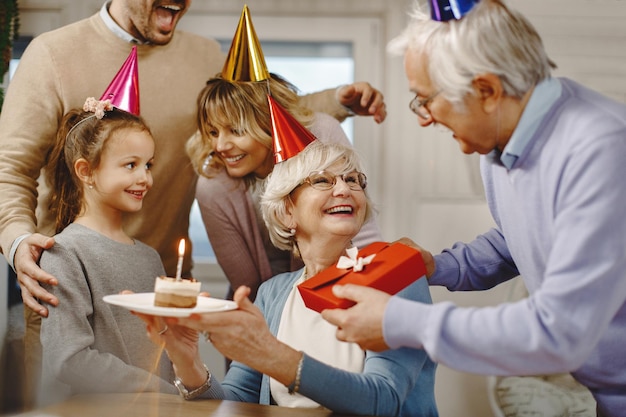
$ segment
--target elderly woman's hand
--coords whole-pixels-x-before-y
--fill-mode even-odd
[[[241,286],[237,289],[234,295],[234,300],[238,305],[238,309],[230,311],[199,314],[193,314],[188,318],[178,318],[176,323],[204,333],[217,350],[231,359],[249,364],[254,357],[266,355],[276,339],[271,335],[261,311],[249,300],[250,287]]]
[[[155,344],[164,346],[169,358],[176,367],[184,367],[192,365],[199,355],[198,342],[199,336],[197,331],[184,326],[178,325],[175,318],[168,318],[133,312],[131,312],[145,322],[148,336]]]
[[[238,305],[238,309],[226,312],[199,314],[194,314],[187,318],[176,318],[178,324],[186,326],[204,333],[217,350],[230,359],[243,363],[286,384],[290,383],[293,378],[298,363],[301,357],[301,353],[276,339],[271,333],[262,312],[249,300],[250,287],[240,286],[234,294],[234,300]]]

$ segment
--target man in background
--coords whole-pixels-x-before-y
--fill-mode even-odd
[[[27,48],[8,88],[0,120],[0,248],[17,275],[21,288],[27,325],[26,344],[26,362],[38,366],[39,347],[38,330],[39,316],[47,316],[46,303],[56,306],[57,300],[39,286],[39,281],[57,285],[57,279],[36,266],[42,251],[53,245],[54,220],[48,211],[48,190],[40,175],[63,114],[69,109],[82,106],[85,99],[103,91],[128,55],[133,45],[137,45],[142,116],[150,127],[156,142],[156,162],[152,171],[156,183],[144,202],[144,210],[125,218],[125,229],[129,235],[153,247],[160,253],[168,275],[173,276],[176,269],[178,240],[188,238],[189,216],[194,197],[196,177],[184,149],[185,142],[196,130],[196,98],[206,80],[221,70],[225,57],[216,41],[176,30],[176,25],[191,5],[191,0],[110,0],[96,15],[36,37]],[[384,120],[385,112],[382,94],[367,83],[361,82],[302,98],[307,106],[331,114],[340,119],[351,114],[372,115],[378,123]],[[190,276],[191,250],[185,256],[183,275]]]

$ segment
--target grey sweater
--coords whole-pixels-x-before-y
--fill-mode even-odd
[[[59,306],[50,308],[49,317],[42,321],[41,338],[43,349],[43,363],[41,389],[38,396],[40,404],[55,402],[75,393],[155,391],[177,393],[176,389],[169,381],[173,381],[173,371],[170,362],[157,346],[148,339],[144,323],[138,318],[134,317],[125,309],[105,303],[102,299],[105,295],[116,294],[125,289],[137,292],[152,292],[155,277],[164,273],[160,257],[154,249],[138,241],[133,245],[119,243],[81,225],[72,224],[55,237],[55,245],[41,256],[41,267],[58,278],[58,286],[46,286],[47,290],[59,298]]]

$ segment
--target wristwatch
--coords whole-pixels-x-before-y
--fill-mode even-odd
[[[209,370],[206,365],[203,365],[207,373],[207,378],[205,382],[200,386],[191,391],[186,388],[180,378],[176,377],[174,381],[174,384],[178,390],[181,397],[186,400],[192,400],[208,390],[211,386],[211,374]]]

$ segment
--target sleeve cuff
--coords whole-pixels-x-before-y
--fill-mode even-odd
[[[395,296],[389,300],[383,318],[383,337],[386,343],[390,348],[395,349],[403,347],[420,348],[424,347],[420,336],[421,330],[425,328],[428,322],[428,309],[429,305]]]
[[[16,269],[15,271],[14,260],[15,254],[18,248],[20,243],[25,239],[31,235],[31,233],[27,233],[19,236],[14,240],[11,246],[8,258],[8,262],[12,269],[17,273]]]

